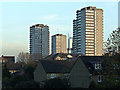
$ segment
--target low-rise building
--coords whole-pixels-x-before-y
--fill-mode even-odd
[[[81,54],[70,54],[62,53],[58,53],[56,54],[52,54],[46,57],[45,59],[48,60],[75,60],[80,56],[84,56]]]
[[[110,68],[110,70],[117,71],[118,71],[119,68],[119,64],[117,62],[120,60],[116,58],[115,57],[117,56],[112,57],[114,56],[83,56],[75,55],[77,56],[76,59],[74,55],[73,54],[74,59],[68,60],[70,59],[64,60],[41,60],[37,66],[34,73],[34,80],[39,82],[42,83],[47,80],[55,78],[59,78],[63,79],[65,78],[69,80],[69,83],[72,88],[89,88],[90,83],[93,81],[98,85],[105,80],[106,80],[106,76],[109,79],[108,77],[111,72],[108,68]],[[119,77],[119,74],[117,75],[114,73],[115,74],[114,79],[115,77],[117,81]],[[114,58],[114,62],[113,60]],[[120,72],[116,72],[118,73]],[[112,67],[114,68],[111,68]]]
[[[5,56],[1,55],[3,56],[0,58],[0,63],[4,64],[5,62],[8,63],[15,63],[15,56]]]
[[[22,67],[23,66],[19,63],[9,63],[11,64],[6,64],[6,66],[10,73],[13,74],[20,72],[20,71]]]
[[[103,61],[102,61],[104,57],[102,56],[80,56],[80,57],[85,65],[89,71],[90,73],[91,81],[95,81],[93,82],[98,83],[102,82],[103,78],[100,77],[103,77],[103,74],[99,72],[102,72],[102,65]]]
[[[70,86],[73,88],[89,88],[90,80],[90,76],[89,76],[90,74],[87,68],[83,62],[82,61],[80,57],[76,60],[70,60],[72,61],[66,60],[41,60],[37,66],[34,73],[34,80],[41,83],[41,84],[45,84],[43,82],[50,79],[57,78],[65,79],[65,78],[69,80]]]

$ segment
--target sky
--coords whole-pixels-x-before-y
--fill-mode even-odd
[[[119,0],[118,11],[118,16],[119,14],[118,21],[118,26],[120,29],[120,2]]]
[[[51,28],[49,28],[50,32],[50,36],[54,35],[55,34],[64,34],[68,36],[68,32],[71,37],[72,37],[73,31],[73,19],[77,18],[76,17],[76,10],[79,10],[84,7],[90,6],[94,6],[98,8],[103,9],[104,13],[103,15],[104,27],[104,41],[107,40],[108,37],[110,33],[118,27],[118,4],[117,0],[116,2],[9,2],[6,0],[6,2],[2,2],[0,5],[1,8],[0,9],[1,16],[0,17],[1,22],[0,23],[0,34],[0,42],[2,46],[0,56],[3,55],[13,55],[17,56],[19,53],[20,52],[29,52],[29,36],[30,26],[37,24],[42,24],[47,25]]]

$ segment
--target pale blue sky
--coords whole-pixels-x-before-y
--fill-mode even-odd
[[[2,54],[7,55],[13,55],[17,56],[19,52],[23,51],[25,52],[29,52],[29,27],[35,24],[47,24],[50,28],[50,36],[54,34],[55,34],[59,33],[68,35],[68,33],[72,36],[73,31],[72,24],[73,19],[75,19],[76,15],[76,10],[78,10],[84,7],[90,6],[94,6],[98,8],[100,8],[104,10],[104,40],[106,40],[111,32],[118,27],[118,3],[116,2],[74,2],[32,2],[9,2],[3,2],[1,8],[2,6],[2,13],[1,17],[2,21]]]

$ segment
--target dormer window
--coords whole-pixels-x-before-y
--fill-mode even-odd
[[[57,75],[52,73],[51,75],[51,79],[54,79],[56,76]]]
[[[97,77],[98,83],[101,83],[103,80],[103,75],[98,75]]]
[[[95,68],[96,70],[101,69],[101,65],[102,64],[98,63],[96,65],[95,63]]]

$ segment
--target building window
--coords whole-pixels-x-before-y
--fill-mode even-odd
[[[51,74],[51,79],[54,79],[56,76],[56,74]]]
[[[95,64],[95,69],[98,70],[96,69],[101,69],[101,65],[102,64],[99,63]]]
[[[102,82],[103,80],[103,75],[98,75],[97,77],[98,83]]]
[[[69,73],[65,73],[64,76],[66,79],[69,79],[70,75]]]

